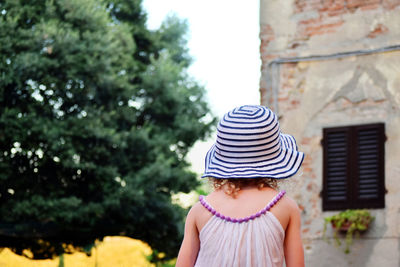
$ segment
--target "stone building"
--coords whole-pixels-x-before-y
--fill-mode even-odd
[[[289,192],[297,201],[302,211],[302,234],[305,248],[306,266],[400,266],[400,0],[260,0],[260,28],[262,68],[261,83],[261,103],[273,109],[279,115],[283,131],[294,135],[301,150],[306,153],[302,173],[295,178]],[[323,218],[350,208],[367,208],[375,217],[368,230],[355,240],[348,253],[323,239]],[[328,226],[328,241],[332,238],[332,228]]]

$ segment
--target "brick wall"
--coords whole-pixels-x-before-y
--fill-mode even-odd
[[[302,212],[302,231],[306,254],[306,266],[400,266],[400,190],[400,169],[396,160],[400,157],[400,74],[400,0],[346,0],[260,0],[260,28],[262,71],[260,86],[262,104],[273,108],[278,113],[283,131],[295,136],[299,147],[306,155],[301,171],[288,186],[288,192],[298,202]],[[372,210],[376,219],[372,227],[352,248],[352,253],[347,255],[340,250],[322,240],[323,217],[332,213],[322,211],[320,193],[322,189],[322,148],[320,144],[323,128],[328,127],[371,123],[384,122],[387,136],[385,159],[386,209]],[[382,53],[378,49],[397,46],[393,51]],[[307,62],[309,56],[329,56],[323,60],[316,58]],[[354,54],[337,58],[332,55],[354,52]],[[361,51],[375,51],[366,55],[356,55]],[[296,59],[291,63],[283,63],[282,59]],[[332,233],[328,228],[328,236],[332,237]]]
[[[260,53],[262,61],[262,70],[264,74],[268,71],[268,63],[279,57],[289,57],[316,54],[327,54],[339,51],[349,51],[379,46],[383,42],[389,45],[398,42],[400,30],[400,0],[287,0],[279,1],[273,0],[269,1],[261,0]],[[262,97],[272,88],[261,79],[260,89]],[[289,14],[283,14],[281,25],[276,24],[279,19],[277,9],[285,7]],[[289,3],[284,7],[283,2]]]

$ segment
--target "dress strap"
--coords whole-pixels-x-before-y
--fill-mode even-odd
[[[271,200],[265,208],[258,212],[250,216],[242,218],[232,218],[228,216],[225,216],[216,211],[211,205],[210,206],[203,195],[199,195],[199,200],[202,205],[211,213],[217,217],[223,220],[225,220],[229,222],[240,223],[246,222],[254,219],[264,214],[268,211],[283,197],[286,192],[285,190],[282,190]]]

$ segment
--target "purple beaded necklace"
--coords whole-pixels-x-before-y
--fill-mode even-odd
[[[271,201],[267,206],[258,212],[250,216],[242,218],[237,219],[235,218],[230,218],[229,216],[225,216],[221,214],[218,212],[207,203],[204,196],[202,195],[199,196],[200,203],[210,212],[217,217],[223,220],[230,222],[237,223],[241,223],[249,221],[261,216],[271,209],[284,195],[287,192],[284,190],[278,193]]]

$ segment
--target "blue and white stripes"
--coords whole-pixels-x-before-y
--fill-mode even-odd
[[[268,108],[261,106],[241,106],[225,114],[219,123],[217,129],[217,138],[216,142],[207,153],[205,161],[205,174],[201,177],[228,178],[274,178],[278,179],[287,178],[295,174],[298,170],[304,158],[304,153],[297,151],[296,141],[292,136],[281,133],[277,116]]]

